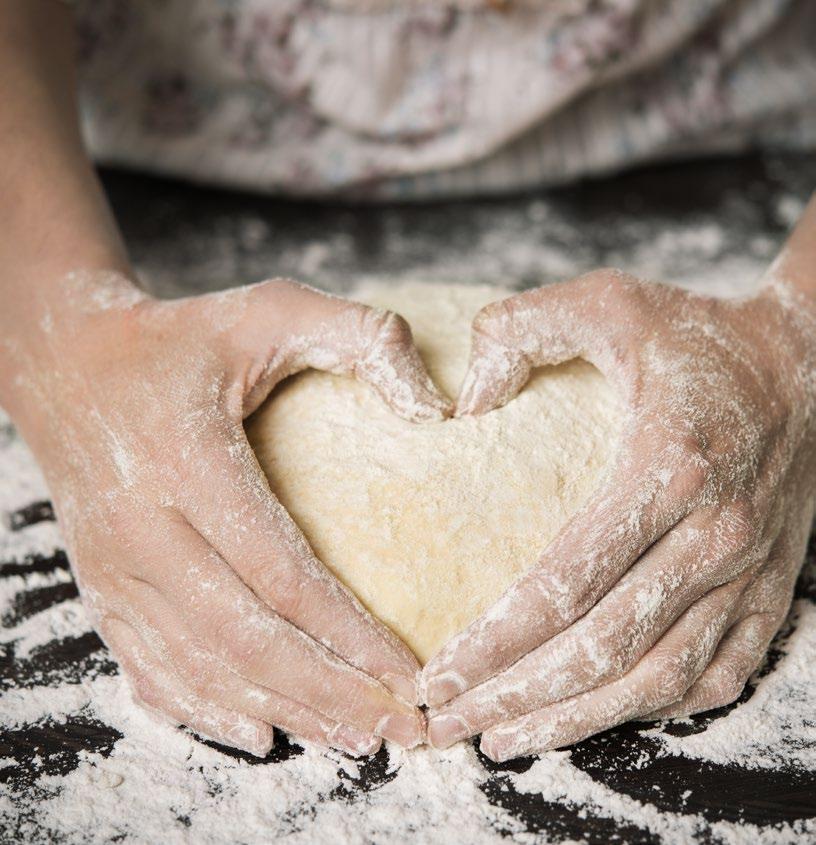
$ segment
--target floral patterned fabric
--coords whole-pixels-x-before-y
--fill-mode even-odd
[[[656,159],[759,147],[816,148],[816,1],[804,0],[412,0],[80,0],[75,7],[79,37],[82,118],[89,145],[96,159],[203,181],[284,194],[406,199],[494,192],[557,183]]]

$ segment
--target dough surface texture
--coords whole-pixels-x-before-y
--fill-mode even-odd
[[[449,639],[487,609],[516,578],[533,565],[561,527],[596,488],[615,453],[623,417],[614,390],[590,364],[577,360],[556,367],[537,370],[521,393],[506,406],[479,417],[412,425],[393,414],[369,387],[352,379],[309,370],[284,382],[247,422],[247,434],[274,492],[295,519],[323,563],[360,598],[364,605],[403,639],[423,664]],[[481,306],[511,293],[501,288],[405,283],[397,286],[369,285],[354,292],[353,298],[401,313],[411,325],[417,345],[437,385],[455,397],[468,362],[471,320]]]

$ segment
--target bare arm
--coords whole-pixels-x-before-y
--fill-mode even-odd
[[[403,320],[280,279],[215,295],[172,302],[154,300],[137,289],[118,230],[81,143],[76,110],[70,11],[51,0],[0,0],[0,402],[11,414],[46,475],[72,565],[88,612],[144,703],[214,739],[262,755],[271,748],[273,724],[315,742],[360,754],[376,750],[383,736],[410,747],[423,739],[424,725],[414,705],[418,665],[412,654],[325,570],[266,483],[247,443],[242,423],[281,378],[309,366],[357,375],[406,417],[441,419],[446,407],[423,368]]]
[[[130,271],[122,240],[80,138],[76,108],[73,27],[70,9],[52,0],[6,0],[0,6],[0,76],[2,92],[0,115],[0,194],[4,198],[0,208],[0,294],[4,306],[0,312],[0,331],[4,336],[25,334],[25,328],[42,311],[38,301],[59,296],[59,280],[75,269]],[[4,369],[0,386],[10,377]]]
[[[774,263],[769,274],[771,281],[786,283],[801,296],[802,304],[807,307],[808,303],[816,311],[816,194],[814,194],[780,255]]]

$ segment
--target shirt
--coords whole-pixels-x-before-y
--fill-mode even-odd
[[[656,160],[757,148],[816,149],[816,1],[800,0],[424,0],[80,0],[75,5],[79,50],[81,116],[88,145],[96,160],[212,183],[288,195],[396,199],[421,199],[491,193],[556,184]]]

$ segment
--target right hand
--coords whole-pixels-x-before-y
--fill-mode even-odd
[[[272,493],[246,439],[242,423],[282,378],[308,367],[355,376],[369,383],[398,414],[414,420],[442,419],[450,410],[424,370],[406,323],[396,316],[282,280],[195,298],[165,302],[142,295],[122,277],[75,276],[67,282],[59,316],[43,314],[40,336],[19,355],[9,409],[47,476],[76,577],[93,622],[129,678],[137,697],[146,705],[214,740],[264,756],[273,745],[273,724],[312,742],[359,754],[374,753],[384,737],[410,748],[424,739],[424,720],[415,705],[419,664],[406,646],[372,616],[318,561],[296,525]]]

